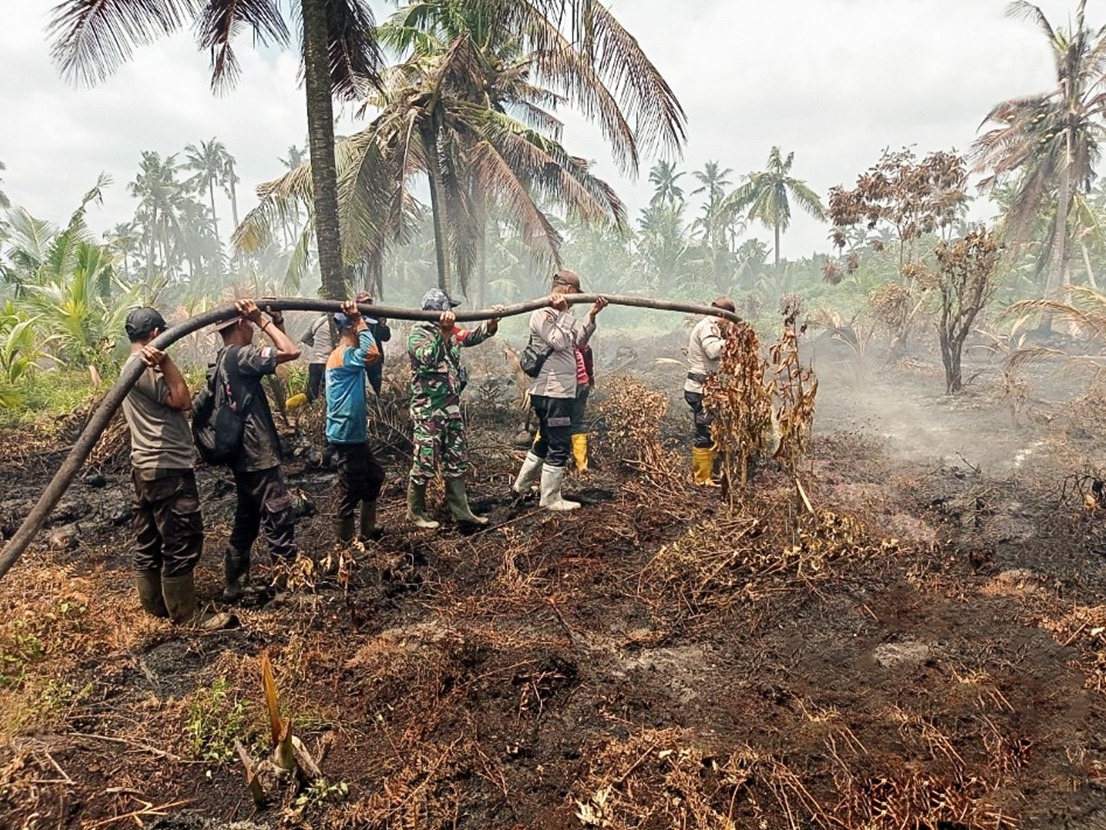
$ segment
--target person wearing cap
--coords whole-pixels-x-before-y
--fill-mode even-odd
[[[127,363],[140,360],[146,367],[121,404],[131,437],[132,478],[135,494],[133,507],[134,557],[137,590],[142,608],[152,616],[168,618],[177,624],[197,624],[205,628],[221,627],[225,619],[198,615],[193,574],[203,551],[204,529],[194,469],[195,449],[186,414],[193,407],[188,387],[178,367],[165,352],[149,344],[168,327],[158,310],[145,306],[129,312],[124,324],[131,348]]]
[[[516,495],[528,495],[534,481],[540,477],[540,505],[552,511],[565,511],[578,508],[581,504],[563,498],[562,488],[565,466],[571,452],[571,425],[578,384],[577,350],[587,345],[596,328],[596,316],[608,303],[602,297],[590,307],[586,323],[581,327],[569,309],[566,295],[582,292],[579,276],[566,268],[554,272],[549,307],[536,310],[531,314],[529,325],[531,342],[544,348],[549,353],[529,390],[531,405],[539,421],[538,433],[511,488]]]
[[[703,393],[706,381],[718,370],[725,341],[722,334],[720,318],[708,314],[696,323],[689,336],[688,355],[689,368],[684,385],[684,397],[692,411],[695,433],[692,451],[692,461],[694,484],[701,486],[718,486],[713,477],[714,464],[717,452],[711,432],[712,414],[703,406]],[[735,312],[735,304],[730,297],[718,297],[711,303],[712,307]]]
[[[383,344],[391,340],[391,330],[385,318],[365,317],[365,322],[378,350],[380,359],[367,367],[367,378],[375,394],[379,396],[382,388],[383,370],[385,355]],[[355,299],[358,304],[365,304],[372,305],[374,301],[372,296],[369,292],[363,291],[358,293]]]
[[[339,334],[338,346],[330,355],[326,365],[326,436],[338,459],[339,496],[336,531],[340,543],[347,544],[353,541],[357,510],[360,505],[360,540],[365,543],[379,534],[376,525],[377,499],[385,479],[384,469],[374,457],[367,440],[366,369],[380,361],[380,354],[366,321],[361,315],[354,300],[343,304],[342,311],[333,315],[333,321]]]
[[[440,525],[426,515],[426,487],[440,466],[445,483],[446,499],[454,521],[484,526],[489,519],[473,514],[469,505],[464,478],[468,465],[460,396],[468,378],[460,362],[460,348],[478,345],[494,335],[498,328],[498,319],[489,320],[469,331],[458,326],[452,308],[459,304],[441,290],[436,288],[425,292],[421,302],[422,310],[441,312],[436,322],[422,321],[414,326],[407,340],[407,348],[412,370],[412,395],[410,411],[414,426],[413,441],[413,460],[407,491],[408,520],[421,528],[434,529]]]
[[[272,311],[266,319],[253,300],[245,299],[236,303],[239,315],[216,327],[224,343],[210,371],[224,364],[243,422],[242,447],[232,466],[237,500],[233,526],[224,558],[224,599],[231,603],[240,600],[250,585],[251,547],[263,529],[273,564],[290,565],[297,552],[294,536],[294,511],[281,469],[282,452],[275,424],[262,383],[264,376],[275,374],[278,365],[298,359],[301,352],[284,330],[282,313]],[[255,326],[271,339],[272,346],[254,346]],[[281,585],[279,574],[273,585]]]

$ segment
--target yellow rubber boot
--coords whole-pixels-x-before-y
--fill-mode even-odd
[[[305,393],[299,393],[292,396],[285,401],[285,410],[290,411],[296,409],[307,403],[307,397]]]
[[[692,447],[692,454],[694,481],[695,485],[714,487],[719,486],[713,479],[713,468],[716,451],[711,448]]]
[[[576,471],[580,473],[588,472],[587,437],[587,433],[583,434],[575,434],[571,436],[572,447]]]

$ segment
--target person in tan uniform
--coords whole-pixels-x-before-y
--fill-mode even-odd
[[[703,406],[703,392],[707,379],[718,370],[725,340],[722,335],[720,318],[709,315],[699,320],[693,328],[689,338],[688,353],[689,368],[684,385],[684,398],[692,410],[695,434],[692,452],[694,482],[701,486],[717,486],[713,478],[713,467],[717,452],[711,432],[712,414]],[[735,312],[735,304],[730,297],[718,297],[711,303],[713,307]]]
[[[580,508],[580,503],[563,498],[562,488],[565,466],[572,451],[571,433],[572,411],[577,395],[577,349],[585,347],[596,328],[596,316],[608,303],[603,297],[596,301],[589,310],[585,324],[581,326],[571,311],[565,295],[582,293],[580,278],[577,273],[561,268],[553,274],[549,307],[536,310],[531,314],[529,328],[531,342],[549,351],[540,372],[529,389],[531,405],[538,418],[539,431],[511,488],[516,495],[528,495],[534,481],[540,478],[540,506],[553,511],[566,511]]]

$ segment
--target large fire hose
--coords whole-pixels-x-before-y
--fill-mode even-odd
[[[0,580],[4,576],[28,546],[71,484],[124,399],[145,368],[139,360],[125,366],[115,385],[108,391],[34,507],[25,518],[0,555]],[[693,314],[712,315],[736,322],[742,321],[737,315],[720,308],[631,296],[599,294],[564,294],[570,304],[592,303],[602,297],[611,304]],[[182,338],[205,327],[231,319],[239,314],[234,305],[226,304],[191,318],[170,328],[151,341],[152,346],[164,350]],[[523,314],[549,305],[549,297],[490,309],[454,312],[459,322],[472,322]],[[272,310],[334,312],[340,311],[342,303],[338,301],[294,298],[259,299],[259,304]],[[422,321],[437,321],[441,312],[360,304],[359,309],[367,316]]]

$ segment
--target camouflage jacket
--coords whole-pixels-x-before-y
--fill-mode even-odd
[[[412,370],[412,393],[410,410],[412,418],[426,418],[434,416],[460,417],[460,394],[463,386],[460,348],[478,345],[492,336],[485,322],[472,331],[457,327],[447,344],[437,323],[420,322],[412,330],[406,343]]]

